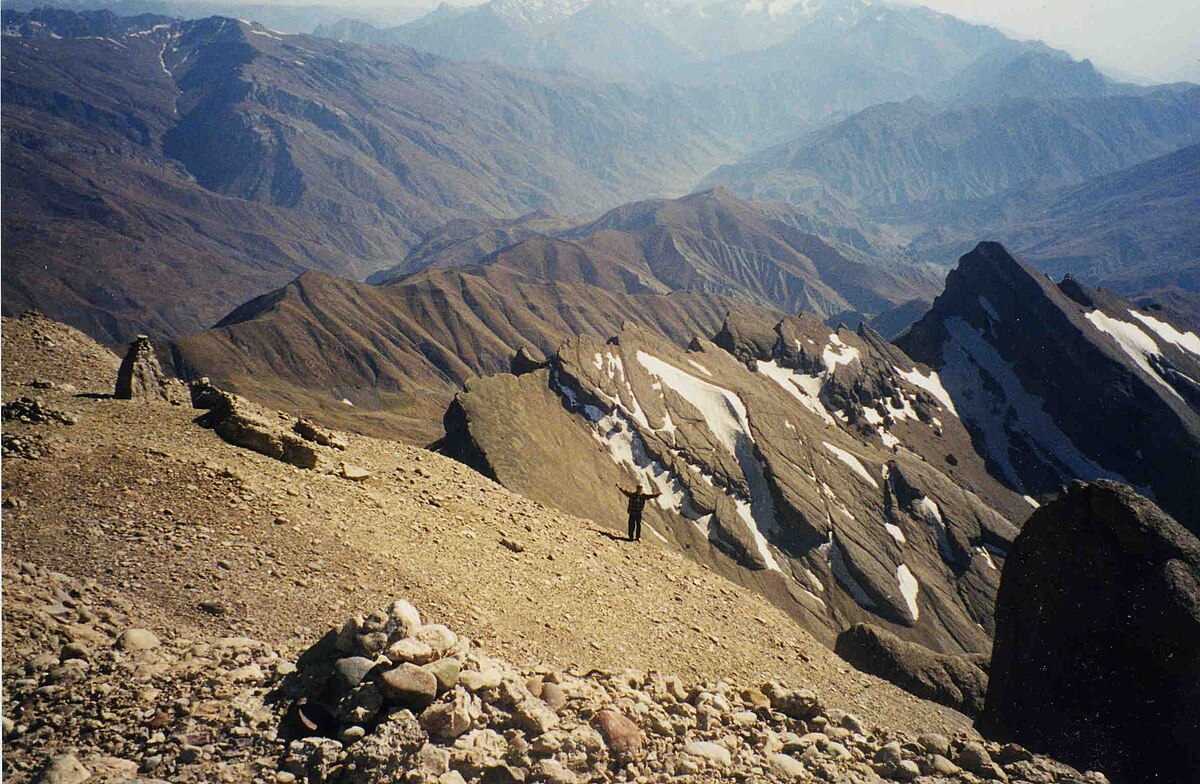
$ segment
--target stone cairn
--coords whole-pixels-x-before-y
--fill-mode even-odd
[[[172,401],[171,384],[160,366],[149,338],[145,335],[138,335],[130,344],[118,372],[114,394],[115,399],[154,401]]]

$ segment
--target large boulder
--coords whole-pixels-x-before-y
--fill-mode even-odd
[[[1076,485],[1030,517],[1010,552],[999,589],[990,688],[979,726],[986,733],[1061,757],[1070,764],[1102,769],[1116,781],[1193,781],[1200,768],[1200,568],[1200,541],[1154,504],[1121,484],[1104,481]]]
[[[868,624],[857,624],[838,635],[834,651],[858,669],[888,680],[920,697],[952,707],[970,716],[976,715],[982,710],[989,677],[981,665],[983,657],[976,655],[959,655],[938,653],[918,644],[904,640],[884,629]]]

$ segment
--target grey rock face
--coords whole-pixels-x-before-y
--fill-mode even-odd
[[[1188,781],[1200,770],[1200,603],[1200,541],[1146,498],[1119,484],[1103,481],[1088,485],[1078,484],[1031,516],[1010,553],[997,599],[996,634],[986,706],[978,724],[988,733],[1052,753],[1070,763],[1103,769],[1117,781]]]
[[[170,401],[172,396],[169,390],[169,380],[163,372],[154,352],[150,339],[145,335],[138,335],[130,344],[119,369],[113,396],[118,399],[158,400]]]
[[[990,477],[934,376],[871,331],[833,331],[811,315],[773,324],[728,318],[715,344],[697,338],[688,352],[631,326],[606,342],[585,335],[564,343],[543,370],[471,380],[446,414],[446,451],[518,492],[620,530],[625,524],[624,500],[614,485],[645,481],[661,493],[645,510],[647,532],[737,580],[750,581],[832,645],[837,633],[856,621],[881,624],[908,639],[945,652],[983,652],[990,646],[991,610],[1004,550],[1030,505]]]
[[[979,656],[937,653],[915,643],[907,642],[882,629],[865,624],[858,624],[839,634],[835,649],[838,654],[859,669],[889,680],[916,695],[954,708],[970,716],[976,715],[982,710],[988,683],[987,673],[979,665]]]

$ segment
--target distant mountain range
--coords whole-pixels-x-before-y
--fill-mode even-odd
[[[540,3],[518,0],[492,0],[466,9],[443,5],[420,20],[385,30],[354,21],[317,27],[317,34],[363,43],[401,44],[461,60],[486,60],[511,65],[576,73],[596,78],[642,84],[667,83],[687,88],[713,123],[753,146],[784,138],[800,128],[877,103],[929,92],[970,66],[984,53],[1021,51],[1026,47],[989,28],[973,25],[926,9],[857,0],[808,0],[804,2],[771,2],[731,0],[701,4],[678,4],[661,0],[591,0],[587,2]]]
[[[847,119],[713,172],[705,184],[721,183],[747,198],[836,205],[838,210],[887,227],[903,238],[897,241],[913,258],[942,262],[966,251],[981,236],[1002,239],[1057,276],[1070,272],[1094,283],[1104,282],[1130,292],[1171,284],[1196,289],[1195,203],[1200,194],[1195,175],[1195,145],[1200,139],[1200,87],[1179,85],[1143,92],[1060,98],[1020,98],[945,108],[922,98],[872,107]]]
[[[7,14],[9,30],[33,30],[32,37],[7,37],[4,64],[4,312],[36,307],[113,342],[137,332],[177,335],[209,326],[236,305],[313,267],[357,278],[401,260],[423,234],[456,217],[515,216],[544,206],[569,213],[594,211],[647,194],[684,190],[729,149],[688,106],[667,95],[549,75],[452,62],[401,48],[371,50],[312,37],[285,35],[224,17],[192,22],[134,21],[41,12],[22,21]]]
[[[887,268],[848,258],[840,249],[797,226],[797,211],[782,205],[752,205],[718,190],[674,200],[639,202],[615,209],[594,222],[544,235],[535,228],[555,228],[557,221],[548,215],[502,225],[464,221],[431,236],[397,269],[377,275],[375,287],[311,273],[234,311],[211,330],[179,339],[173,345],[178,369],[190,376],[206,375],[241,392],[290,410],[320,409],[328,420],[427,442],[438,438],[441,410],[469,377],[506,370],[518,349],[537,361],[553,353],[561,342],[580,333],[608,334],[630,321],[684,346],[695,336],[712,336],[730,311],[778,314],[806,310],[830,316],[850,312],[868,314],[889,309],[910,298],[932,298],[941,283],[935,272],[903,265]],[[470,263],[463,262],[490,245],[504,246]]]
[[[812,190],[814,181],[844,196],[870,214],[884,218],[922,217],[950,212],[957,203],[1004,193],[1076,184],[1091,177],[1108,174],[1200,140],[1200,87],[1162,89],[1148,94],[1060,98],[1022,98],[945,109],[923,98],[877,106],[791,142],[762,152],[737,165],[719,168],[708,180],[721,183],[750,198],[787,200]]]
[[[376,36],[411,35],[435,49],[433,29],[465,35],[455,56],[485,56],[474,23],[506,24],[546,45],[586,22],[588,41],[613,42],[604,25],[618,18],[639,35],[662,34],[691,53],[656,71],[642,59],[668,50],[641,42],[627,50],[637,61],[637,86],[576,62],[551,73],[443,58],[404,47],[342,43],[221,17],[181,22],[162,16],[118,17],[108,12],[4,11],[4,310],[39,308],[113,343],[142,332],[171,338],[206,329],[240,304],[312,270],[374,282],[437,267],[503,263],[525,271],[566,263],[589,267],[593,283],[629,293],[683,290],[741,297],[761,307],[876,322],[891,335],[905,327],[937,289],[929,264],[943,266],[982,235],[1003,238],[1049,269],[1130,292],[1195,288],[1192,206],[1188,153],[1148,162],[1200,141],[1200,87],[1177,85],[1150,90],[1115,83],[1062,53],[921,9],[845,0],[763,5],[663,6],[595,0],[582,5],[495,0],[471,9],[442,8],[420,21]],[[727,209],[743,238],[716,223],[677,224],[672,201],[633,201],[686,193],[699,182],[793,205]],[[715,169],[751,146],[786,132],[796,139]],[[830,116],[845,118],[799,133]]]
[[[1133,293],[1168,287],[1200,292],[1200,155],[1200,145],[1192,145],[1157,158],[1075,185],[1021,195],[1008,195],[982,200],[958,218],[914,239],[908,248],[915,257],[942,258],[963,250],[977,236],[991,236],[1022,250],[1023,258],[1054,277],[1071,274],[1118,291]]]

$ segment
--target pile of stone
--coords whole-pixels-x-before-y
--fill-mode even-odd
[[[113,395],[115,399],[149,401],[163,401],[175,404],[182,404],[186,399],[186,392],[180,382],[167,376],[160,366],[150,339],[145,335],[138,335],[130,344],[119,368]]]
[[[4,422],[20,422],[28,424],[38,424],[59,423],[71,425],[77,422],[72,415],[48,407],[39,399],[26,396],[22,396],[2,405],[2,417]]]
[[[932,735],[910,738],[879,728],[869,728],[853,714],[825,707],[813,691],[771,682],[752,687],[723,682],[689,687],[676,678],[656,673],[591,671],[585,674],[543,669],[524,672],[488,655],[470,640],[439,624],[425,624],[412,604],[398,600],[387,611],[355,616],[304,654],[283,689],[293,699],[281,734],[290,740],[275,781],[338,784],[404,781],[413,784],[460,784],[464,782],[548,782],[552,784],[621,781],[873,782],[890,780],[1075,782],[1101,784],[1107,780],[1100,773],[1082,773],[1019,747]]]

